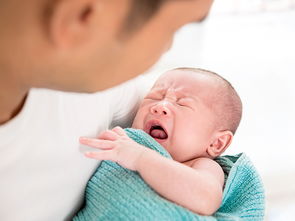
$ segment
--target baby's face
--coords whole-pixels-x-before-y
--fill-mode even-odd
[[[206,150],[212,139],[215,128],[216,116],[210,107],[213,101],[215,87],[212,79],[205,76],[187,71],[173,70],[166,73],[159,78],[151,90],[143,100],[137,113],[133,123],[133,128],[141,129],[152,136],[158,142],[170,153],[175,161],[184,162],[193,159],[197,157],[206,156]]]

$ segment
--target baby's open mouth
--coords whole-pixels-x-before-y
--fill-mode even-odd
[[[149,132],[150,136],[151,136],[156,139],[167,139],[168,137],[168,136],[164,129],[159,125],[155,125],[151,127]]]

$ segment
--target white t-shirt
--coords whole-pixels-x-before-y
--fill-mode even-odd
[[[84,190],[88,180],[95,170],[99,162],[83,156],[78,140],[80,136],[87,136],[94,137],[101,131],[119,125],[124,127],[129,126],[136,110],[137,105],[142,96],[145,87],[137,86],[143,79],[139,78],[112,89],[94,94],[83,94],[67,93],[41,89],[32,89],[21,112],[13,119],[0,127],[0,221],[7,221],[42,221],[69,220],[81,205],[83,201]]]

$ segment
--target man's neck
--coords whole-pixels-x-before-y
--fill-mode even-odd
[[[16,82],[11,79],[8,79],[7,76],[1,74],[1,71],[0,74],[0,125],[5,123],[7,122],[17,115],[21,110],[25,102],[29,89],[25,89],[25,88],[21,86]]]

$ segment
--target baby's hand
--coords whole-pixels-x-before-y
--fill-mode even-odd
[[[136,165],[142,154],[148,149],[137,143],[127,136],[124,130],[120,127],[116,127],[111,130],[103,131],[98,137],[98,139],[92,138],[80,137],[80,143],[86,145],[102,150],[103,151],[90,152],[86,152],[85,155],[87,157],[99,160],[109,160],[115,162],[128,169],[132,170],[136,170]]]

